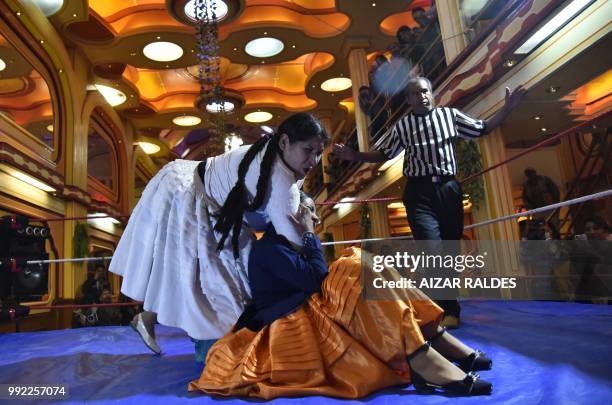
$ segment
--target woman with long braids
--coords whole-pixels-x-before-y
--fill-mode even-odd
[[[328,140],[328,135],[319,121],[310,114],[298,113],[285,120],[274,135],[263,137],[254,144],[200,162],[180,160],[169,163],[149,182],[131,216],[130,220],[115,252],[109,270],[124,277],[121,292],[134,299],[143,301],[145,311],[135,317],[131,324],[152,351],[161,353],[155,339],[154,322],[183,329],[195,340],[217,339],[225,334],[237,320],[250,296],[246,265],[253,237],[247,228],[262,230],[271,222],[278,232],[294,243],[302,243],[289,216],[297,212],[300,200],[299,189],[307,172],[316,165]]]
[[[303,243],[299,245],[278,234],[271,223],[262,238],[253,243],[248,266],[252,300],[238,320],[232,331],[216,342],[208,352],[206,365],[199,379],[189,383],[189,391],[200,390],[211,395],[256,397],[266,399],[313,395],[324,395],[343,398],[359,398],[384,388],[412,384],[418,392],[432,393],[437,390],[454,395],[489,395],[493,389],[491,384],[473,372],[492,368],[492,361],[485,354],[467,346],[439,326],[444,311],[419,290],[410,288],[398,291],[390,290],[384,300],[364,298],[363,274],[371,274],[372,254],[357,248],[346,249],[328,268],[323,256],[321,242],[313,232],[318,219],[313,200],[303,193],[300,208],[294,218],[296,230],[302,235]]]

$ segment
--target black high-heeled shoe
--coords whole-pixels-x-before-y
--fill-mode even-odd
[[[472,372],[467,373],[463,380],[453,382],[443,385],[433,383],[426,380],[411,367],[411,374],[412,384],[418,393],[433,393],[438,389],[451,394],[467,396],[488,395],[492,393],[492,384],[487,381],[483,380],[476,374]],[[406,361],[410,362],[416,355],[429,349],[429,344],[426,343],[408,356]]]
[[[487,381],[483,380],[476,374],[469,372],[464,379],[460,381],[456,381],[443,385],[435,384],[427,381],[417,373],[411,370],[412,379],[412,383],[418,393],[434,393],[436,389],[442,390],[447,393],[466,396],[489,395],[492,393],[492,384]]]
[[[448,359],[448,360],[457,364],[457,366],[467,373],[473,371],[477,371],[490,370],[492,367],[492,361],[483,351],[476,350],[468,356],[458,359]],[[446,328],[442,328],[442,330],[432,337],[429,341],[432,344],[445,333],[447,332]]]

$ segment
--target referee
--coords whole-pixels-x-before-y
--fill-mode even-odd
[[[358,152],[342,144],[334,145],[333,152],[336,157],[344,160],[377,163],[392,159],[405,150],[403,174],[408,178],[403,197],[408,219],[414,238],[418,240],[459,240],[463,233],[463,214],[462,191],[459,183],[455,180],[456,164],[454,142],[457,138],[472,139],[488,133],[497,127],[526,94],[526,90],[519,86],[512,93],[506,88],[505,105],[488,120],[475,119],[455,108],[434,106],[431,81],[423,77],[415,77],[408,82],[407,91],[411,112],[399,119],[372,152]],[[460,307],[457,299],[437,302],[445,311],[444,325],[450,328],[459,326]]]

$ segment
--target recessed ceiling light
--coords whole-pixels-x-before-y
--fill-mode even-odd
[[[516,63],[516,61],[512,59],[509,59],[505,61],[503,65],[508,68],[513,67]]]
[[[50,16],[54,14],[62,8],[64,1],[62,0],[33,0],[32,2],[42,11],[45,16]]]
[[[53,132],[54,129],[53,124],[49,124],[46,128],[49,132]]]
[[[330,92],[336,92],[345,90],[351,87],[352,83],[349,78],[338,77],[334,78],[327,80],[321,84],[321,88],[325,91]]]
[[[583,10],[592,0],[573,0],[564,8],[539,29],[516,50],[514,54],[527,54],[551,36],[564,25]]]
[[[269,121],[273,116],[271,113],[263,111],[256,111],[245,115],[244,117],[245,121],[253,123],[259,123]]]
[[[6,67],[6,63],[0,58],[0,71],[3,71]]]
[[[228,12],[228,6],[224,1],[220,0],[216,0],[214,3],[216,4],[215,13],[215,21],[219,21],[226,17]],[[196,14],[196,10],[195,6],[196,0],[191,0],[186,3],[184,7],[184,11],[188,18],[194,21],[197,21]],[[202,17],[205,21],[212,19],[212,11],[210,6],[213,2],[207,2],[208,6],[206,11]]]
[[[546,132],[547,130],[547,128],[543,128],[545,127],[541,128],[542,133],[543,132]]]
[[[114,107],[119,105],[125,102],[127,98],[125,94],[121,91],[111,87],[104,85],[96,84],[95,87],[102,95],[109,104]]]
[[[551,86],[546,89],[546,91],[549,93],[556,93],[560,88],[560,86]]]
[[[256,57],[264,58],[265,57],[270,57],[279,54],[284,48],[283,42],[278,39],[270,37],[262,37],[250,41],[246,44],[245,48],[245,52],[250,55]]]
[[[161,147],[159,145],[149,142],[142,141],[138,142],[138,144],[143,150],[146,154],[154,154],[160,151]]]
[[[541,117],[537,115],[532,118],[535,120],[540,120],[541,118]]]
[[[376,3],[372,3],[372,5],[371,3],[372,7],[376,7]]]
[[[178,116],[173,119],[172,122],[177,125],[182,126],[193,126],[198,124],[202,121],[200,117],[194,116]]]
[[[211,102],[206,105],[206,110],[210,113],[220,113],[222,110],[222,106],[224,112],[230,112],[234,110],[235,106],[233,102],[229,101],[223,101],[222,104],[217,102]]]
[[[174,43],[170,42],[161,41],[159,42],[154,42],[150,43],[143,48],[143,52],[146,57],[152,60],[162,62],[167,62],[174,61],[180,58],[183,54],[183,49],[178,45]]]

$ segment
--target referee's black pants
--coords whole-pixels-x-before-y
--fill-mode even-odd
[[[448,177],[442,177],[440,182],[432,182],[431,177],[417,178],[408,178],[407,184],[404,191],[403,200],[407,213],[407,218],[415,240],[451,240],[456,241],[460,240],[463,233],[463,201],[461,186],[453,177]],[[435,301],[445,311],[445,315],[460,316],[460,308],[458,300],[451,300]]]

